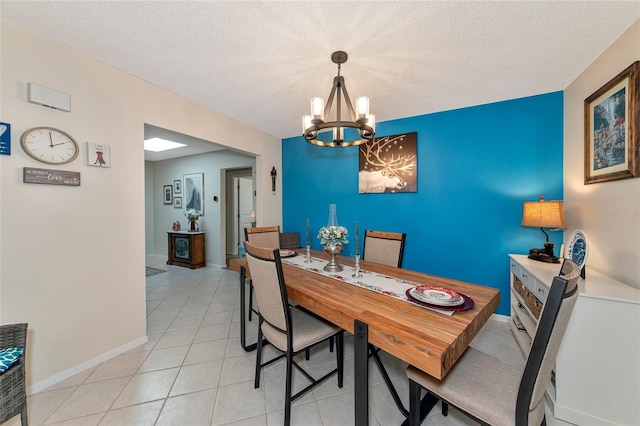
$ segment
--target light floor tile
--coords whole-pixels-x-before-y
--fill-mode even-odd
[[[182,394],[190,393],[215,388],[217,388],[222,368],[222,360],[195,364],[182,367],[170,392],[170,396],[176,396]]]
[[[124,377],[93,383],[80,385],[61,405],[47,420],[44,424],[50,424],[106,411],[109,409],[129,380],[129,377]]]
[[[168,398],[158,420],[155,426],[210,426],[216,395],[216,389]]]
[[[139,426],[154,425],[164,404],[164,399],[118,409],[113,409],[108,411],[100,423],[100,426],[117,426],[132,425]]]
[[[265,414],[265,397],[264,392],[261,388],[255,389],[252,381],[250,382],[244,382],[218,388],[218,394],[216,400],[212,425],[220,425],[245,419]]]
[[[113,405],[114,408],[120,408],[137,404],[165,398],[167,397],[172,386],[179,371],[178,368],[167,369],[134,375],[126,386]]]
[[[141,366],[138,372],[145,372],[175,367],[179,367],[182,363],[189,349],[189,345],[159,349],[154,349],[148,356]]]

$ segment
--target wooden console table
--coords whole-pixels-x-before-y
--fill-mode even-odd
[[[168,231],[168,257],[167,264],[172,265],[188,267],[192,269],[203,267],[206,265],[205,258],[204,232],[176,231]]]

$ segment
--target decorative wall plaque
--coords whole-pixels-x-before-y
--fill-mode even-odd
[[[23,182],[28,183],[71,186],[80,186],[81,181],[80,176],[80,172],[46,169],[27,167],[23,167]]]

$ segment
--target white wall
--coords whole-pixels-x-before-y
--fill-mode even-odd
[[[281,223],[281,186],[275,196],[271,195],[269,173],[272,166],[281,169],[281,143],[278,139],[35,35],[3,20],[1,30],[0,120],[12,124],[12,156],[0,156],[0,250],[2,257],[0,276],[0,323],[29,322],[28,385],[35,391],[145,340],[145,165],[143,153],[144,123],[150,124],[229,146],[256,156],[258,194],[257,209],[268,222]],[[74,162],[61,166],[46,166],[31,159],[20,149],[19,138],[26,129],[46,124],[68,131],[80,143],[80,155]],[[82,185],[78,187],[23,184],[22,167],[39,167],[81,172]],[[35,82],[70,94],[72,110],[69,114],[25,102],[26,82]],[[87,166],[86,141],[110,144],[112,167],[105,169]]]
[[[567,239],[575,229],[584,230],[589,245],[588,267],[640,289],[640,178],[636,178],[584,185],[584,100],[624,69],[640,58],[640,19],[631,27],[607,50],[565,89],[564,172],[564,197],[568,228],[564,234]]]
[[[153,211],[154,215],[154,254],[168,255],[167,232],[171,230],[171,225],[176,221],[180,221],[182,229],[187,229],[188,223],[181,209],[177,209],[170,205],[165,205],[161,196],[163,185],[172,185],[175,179],[182,179],[184,174],[199,173],[204,173],[204,215],[197,220],[201,231],[205,231],[205,255],[207,264],[223,266],[226,264],[226,247],[225,240],[219,237],[225,235],[226,201],[226,189],[221,186],[221,169],[243,167],[254,168],[256,162],[254,157],[228,150],[203,154],[162,161],[155,162],[153,166],[154,174],[154,183],[152,191],[155,195]],[[213,199],[214,195],[218,197],[217,203]]]

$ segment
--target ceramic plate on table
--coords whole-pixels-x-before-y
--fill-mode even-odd
[[[463,301],[462,303],[455,306],[446,306],[438,305],[427,303],[417,299],[413,296],[411,290],[414,288],[411,288],[406,291],[406,293],[408,300],[419,305],[437,310],[448,311],[463,311],[471,309],[476,305],[473,300],[467,296],[459,294]]]
[[[281,249],[279,250],[280,254],[280,257],[283,258],[296,256],[297,254],[296,252],[291,250],[285,249]]]
[[[582,268],[586,262],[588,254],[588,247],[586,238],[583,231],[577,230],[571,236],[568,241],[567,252],[565,257],[570,259],[574,261],[580,269]]]
[[[464,303],[464,298],[458,293],[450,289],[444,287],[427,285],[420,285],[410,289],[411,296],[416,299],[429,304],[441,306],[456,306]]]

